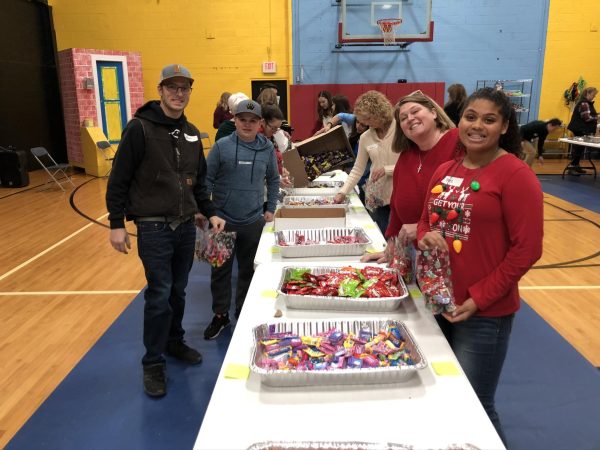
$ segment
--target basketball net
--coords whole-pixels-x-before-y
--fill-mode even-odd
[[[394,45],[395,41],[395,27],[400,25],[402,23],[402,19],[398,18],[399,19],[383,19],[377,20],[377,24],[378,24],[382,33],[384,46]]]

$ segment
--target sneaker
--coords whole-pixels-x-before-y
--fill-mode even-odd
[[[202,355],[196,350],[192,348],[185,344],[185,341],[181,340],[176,341],[168,341],[166,352],[167,354],[187,363],[193,365],[202,363]]]
[[[213,319],[209,325],[205,330],[204,335],[205,340],[211,340],[216,338],[224,328],[230,325],[230,321],[227,313],[223,315],[214,315]]]
[[[576,166],[572,169],[576,172],[580,174],[584,174],[587,172],[584,169],[579,166]]]
[[[166,395],[166,366],[162,363],[148,365],[143,367],[143,378],[144,390],[147,395],[151,397],[161,397]]]

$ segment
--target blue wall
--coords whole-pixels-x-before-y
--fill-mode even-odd
[[[390,51],[381,47],[370,47],[356,51],[357,47],[346,47],[340,52],[333,52],[337,39],[337,26],[339,18],[339,8],[335,0],[293,0],[293,56],[295,84],[395,82],[402,77],[410,82],[428,82],[443,81],[447,84],[462,83],[470,94],[474,90],[479,79],[534,79],[530,120],[537,119],[548,14],[549,0],[530,0],[526,2],[514,0],[433,0],[432,16],[435,26],[433,42],[410,44],[408,52]]]

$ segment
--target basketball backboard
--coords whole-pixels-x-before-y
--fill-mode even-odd
[[[433,23],[431,16],[432,0],[369,1],[361,0],[340,0],[340,19],[338,27],[338,45],[383,45],[384,41],[380,28],[376,21],[383,19],[402,19],[402,23],[395,30],[395,42],[402,43],[433,40]]]

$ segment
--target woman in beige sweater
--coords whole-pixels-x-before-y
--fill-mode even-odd
[[[359,122],[368,126],[368,130],[362,134],[360,138],[357,158],[345,184],[341,188],[334,200],[340,204],[354,188],[366,169],[368,161],[372,161],[369,181],[374,182],[384,177],[382,193],[383,206],[376,208],[371,214],[382,233],[385,233],[389,221],[390,209],[389,205],[392,191],[392,177],[395,165],[399,155],[391,150],[395,137],[396,129],[393,107],[389,100],[380,92],[372,90],[360,95],[355,104],[354,113]]]

